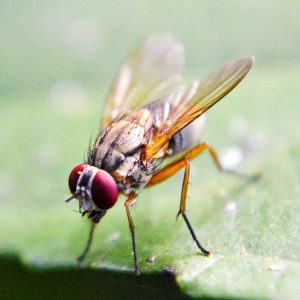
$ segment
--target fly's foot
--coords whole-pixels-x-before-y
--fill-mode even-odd
[[[203,255],[209,257],[213,256],[211,255],[213,254],[209,251],[208,251],[202,247],[202,249],[200,249]]]
[[[77,265],[80,267],[82,267],[85,257],[83,255],[79,255],[81,256],[77,257],[77,261],[76,259],[77,262]]]
[[[140,272],[138,268],[135,268],[134,273],[135,276],[140,276]]]

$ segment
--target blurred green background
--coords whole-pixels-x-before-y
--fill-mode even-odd
[[[1,272],[0,298],[39,297],[47,284],[53,288],[53,295],[96,297],[100,293],[104,299],[120,295],[138,299],[142,293],[146,299],[154,296],[178,298],[192,297],[276,298],[295,299],[299,296],[300,264],[299,182],[300,166],[299,100],[300,58],[300,1],[170,1],[4,1],[0,3],[0,208],[0,255]],[[70,170],[84,159],[90,137],[96,136],[106,94],[120,66],[130,51],[148,36],[164,32],[173,32],[186,46],[187,65],[186,74],[187,80],[200,77],[227,61],[249,54],[256,56],[256,65],[241,85],[231,94],[208,113],[208,121],[204,139],[209,142],[221,153],[234,146],[241,149],[244,159],[240,169],[247,173],[263,172],[263,179],[253,185],[216,173],[207,153],[193,163],[188,208],[191,220],[203,244],[216,255],[210,260],[199,255],[181,219],[174,223],[179,201],[181,178],[180,174],[159,187],[142,193],[133,214],[137,225],[139,258],[143,276],[137,279],[126,273],[132,269],[131,244],[122,200],[100,224],[88,264],[95,270],[77,270],[74,258],[80,253],[87,237],[88,225],[76,212],[77,203],[65,204],[63,200],[68,195],[67,178]],[[170,269],[175,277],[159,276]],[[106,288],[117,283],[120,289]]]

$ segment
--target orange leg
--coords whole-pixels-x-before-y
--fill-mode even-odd
[[[124,205],[125,205],[126,212],[128,220],[130,230],[132,238],[132,243],[134,258],[134,264],[135,268],[134,271],[135,275],[140,275],[140,271],[139,271],[137,258],[136,243],[135,232],[135,228],[131,214],[130,207],[131,209],[132,205],[136,203],[137,199],[137,194],[133,192],[128,196],[128,197]]]
[[[190,161],[187,159],[185,159],[185,170],[182,188],[181,195],[179,213],[178,211],[177,218],[178,218],[180,214],[181,214],[191,234],[193,239],[196,243],[198,247],[204,255],[209,256],[210,252],[205,249],[201,244],[196,236],[194,231],[190,223],[185,211],[186,211],[187,187],[188,188],[190,172]]]
[[[170,164],[165,167],[157,173],[153,175],[151,179],[147,185],[148,188],[164,181],[175,174],[180,170],[186,166],[185,160],[189,160],[189,161],[193,159],[201,153],[206,150],[208,150],[211,157],[215,165],[219,171],[224,172],[252,181],[256,180],[261,176],[258,174],[253,175],[248,175],[240,173],[234,170],[227,170],[223,168],[216,152],[210,145],[206,143],[202,143],[194,147],[189,151],[184,154],[181,158]]]
[[[223,171],[222,167],[220,163],[217,155],[214,149],[207,143],[202,144],[198,145],[193,148],[182,156],[181,158],[167,166],[153,176],[147,186],[148,187],[152,186],[161,182],[165,180],[173,175],[179,171],[180,169],[185,168],[184,178],[183,181],[181,194],[180,207],[177,216],[182,215],[183,218],[191,234],[193,239],[203,254],[207,256],[211,253],[205,249],[201,244],[197,238],[193,229],[186,214],[186,206],[187,190],[189,181],[190,171],[190,161],[202,152],[208,150],[217,168],[221,171]]]
[[[190,171],[190,160],[194,159],[198,155],[203,151],[208,150],[212,158],[214,163],[219,171],[228,173],[242,177],[246,179],[253,180],[258,179],[259,175],[250,176],[239,173],[233,170],[227,170],[223,168],[220,162],[216,152],[209,144],[205,143],[193,147],[190,151],[186,152],[183,156],[174,162],[166,166],[161,170],[157,173],[153,175],[146,187],[151,187],[166,180],[175,174],[184,167],[185,169],[184,177],[183,181],[181,194],[180,207],[177,216],[182,215],[183,218],[192,236],[198,247],[204,255],[209,256],[210,252],[205,249],[200,243],[196,236],[192,227],[186,214],[186,206],[187,190],[189,181]]]
[[[205,143],[193,147],[190,151],[189,151],[185,153],[182,157],[177,160],[169,165],[168,165],[161,170],[157,173],[153,175],[151,179],[147,185],[147,187],[150,187],[157,184],[162,182],[172,176],[184,167],[186,166],[186,160],[190,161],[202,152],[206,150],[208,150],[216,166],[220,171],[224,171],[219,160],[216,152],[209,144]]]
[[[182,187],[180,204],[180,208],[176,218],[181,214],[183,217],[190,231],[193,238],[196,242],[198,246],[205,255],[210,253],[202,247],[200,243],[196,237],[189,221],[187,217],[185,212],[187,193],[187,189],[189,180],[190,168],[190,161],[202,152],[208,150],[217,168],[222,172],[222,168],[217,155],[214,149],[207,143],[203,143],[194,147],[189,151],[185,153],[182,157],[177,160],[164,168],[157,173],[153,175],[151,179],[147,185],[147,188],[162,182],[169,178],[175,174],[184,167],[185,169],[184,178]]]

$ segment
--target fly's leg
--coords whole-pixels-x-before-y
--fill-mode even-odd
[[[138,263],[136,247],[135,227],[133,221],[131,214],[131,209],[132,205],[136,203],[137,199],[137,195],[135,193],[131,193],[125,203],[125,207],[129,225],[130,230],[132,239],[132,244],[134,259],[134,272],[136,276],[140,275],[140,272],[138,267]]]
[[[222,166],[215,150],[207,143],[203,143],[193,147],[190,151],[186,152],[183,156],[174,162],[166,166],[157,173],[153,175],[151,179],[147,185],[147,187],[151,187],[155,185],[164,181],[175,174],[184,167],[185,169],[184,178],[183,182],[181,195],[180,208],[177,217],[181,214],[190,232],[198,247],[204,255],[208,256],[211,253],[205,249],[200,243],[196,236],[194,231],[185,212],[186,208],[187,189],[189,180],[190,168],[190,161],[196,157],[201,153],[207,149],[212,158],[214,163],[220,172],[225,172],[230,173],[239,176],[244,177],[251,180],[255,179],[255,176],[251,176],[243,175],[237,172],[233,171],[225,170]]]
[[[186,166],[186,160],[190,161],[196,157],[201,153],[206,150],[208,150],[211,155],[216,166],[220,171],[223,171],[221,164],[215,151],[209,144],[205,143],[198,145],[194,147],[183,155],[183,156],[174,162],[166,166],[158,172],[157,173],[153,175],[151,179],[147,185],[147,187],[150,187],[155,185],[164,181],[175,174],[180,170]]]
[[[198,247],[204,255],[209,256],[210,252],[205,249],[201,244],[196,236],[194,231],[188,218],[186,214],[186,208],[187,190],[189,182],[190,170],[190,161],[187,159],[184,160],[185,166],[185,170],[181,193],[180,206],[179,211],[177,215],[177,219],[181,214],[191,234],[193,239],[196,243]]]
[[[159,183],[167,179],[177,173],[180,169],[185,168],[184,178],[182,187],[180,204],[180,208],[176,218],[181,214],[191,234],[193,239],[203,254],[207,256],[211,253],[205,249],[201,244],[197,238],[189,220],[186,214],[186,206],[187,190],[189,181],[190,169],[190,161],[202,152],[206,150],[210,150],[212,158],[218,169],[222,170],[221,165],[215,151],[207,144],[201,144],[194,147],[180,158],[176,161],[168,165],[157,173],[153,175],[153,176],[146,187],[150,187]]]
[[[82,263],[85,259],[91,247],[93,239],[95,227],[97,225],[94,223],[92,223],[91,226],[87,243],[85,248],[83,252],[77,259],[77,262],[80,266]]]
[[[234,170],[227,170],[223,168],[216,152],[213,147],[212,147],[207,143],[203,143],[194,147],[189,151],[187,152],[180,158],[174,162],[166,166],[157,173],[153,175],[151,179],[147,185],[147,188],[162,182],[176,173],[181,169],[185,167],[185,160],[188,159],[189,161],[193,159],[197,156],[204,151],[208,150],[211,157],[215,165],[219,171],[231,174],[249,180],[253,181],[259,178],[259,175],[252,175],[254,176],[242,174]]]
[[[198,146],[202,146],[203,150],[201,151],[208,150],[210,155],[219,171],[222,172],[229,174],[251,181],[255,181],[260,178],[260,174],[258,174],[250,175],[241,173],[235,170],[232,170],[224,169],[220,161],[216,152],[213,147],[212,147],[207,143],[203,143]]]

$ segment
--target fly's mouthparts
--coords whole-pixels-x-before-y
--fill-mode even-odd
[[[68,202],[77,197],[80,193],[77,192],[73,194],[64,201],[67,202]]]

